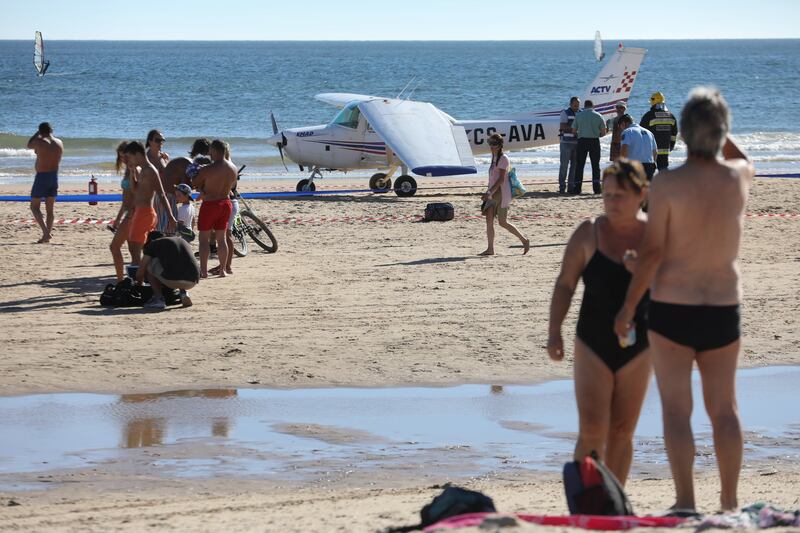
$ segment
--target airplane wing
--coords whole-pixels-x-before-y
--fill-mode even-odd
[[[464,128],[448,121],[436,107],[429,103],[395,99],[372,99],[358,104],[359,109],[374,130],[408,168],[417,175],[430,176],[443,176],[478,173]]]
[[[338,108],[342,108],[353,101],[365,101],[376,98],[375,96],[364,95],[351,93],[323,93],[315,95],[314,98],[325,103],[332,105]]]

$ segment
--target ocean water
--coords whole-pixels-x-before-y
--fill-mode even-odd
[[[327,123],[337,110],[312,98],[316,93],[337,91],[396,96],[414,75],[414,99],[428,101],[459,119],[474,119],[564,107],[572,94],[581,94],[600,69],[592,54],[592,41],[506,42],[174,42],[46,41],[46,52],[52,66],[45,77],[37,77],[32,65],[32,41],[0,41],[0,183],[26,182],[32,178],[33,154],[24,146],[40,121],[50,121],[67,146],[61,174],[66,180],[84,181],[91,173],[108,180],[113,178],[114,145],[121,139],[143,139],[150,128],[158,128],[168,137],[167,151],[174,155],[185,153],[195,136],[221,137],[231,143],[235,162],[248,165],[249,177],[301,176],[295,164],[286,173],[275,149],[263,142],[271,133],[268,116],[273,110],[281,128]],[[629,101],[629,111],[637,120],[648,108],[649,94],[661,89],[671,110],[677,115],[691,87],[707,83],[721,88],[733,111],[733,132],[754,159],[760,172],[800,172],[800,109],[795,102],[800,79],[800,41],[796,40],[759,40],[625,41],[625,45],[649,49]],[[558,169],[558,146],[511,154],[522,175],[553,175]],[[606,39],[607,56],[616,48],[616,41]],[[673,160],[685,157],[680,144]],[[486,158],[477,158],[480,165],[488,165]]]

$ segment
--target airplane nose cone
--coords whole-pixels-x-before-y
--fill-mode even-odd
[[[269,144],[277,147],[278,145],[283,143],[283,136],[281,132],[279,132],[270,137],[265,141]]]

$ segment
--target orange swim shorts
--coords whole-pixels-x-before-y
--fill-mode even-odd
[[[134,211],[130,226],[128,239],[130,243],[143,244],[146,242],[148,233],[156,228],[157,216],[155,209],[144,207],[137,207]]]
[[[214,230],[221,231],[225,231],[232,211],[232,204],[229,199],[225,198],[219,200],[203,201],[199,210],[198,227],[198,231],[209,231]]]

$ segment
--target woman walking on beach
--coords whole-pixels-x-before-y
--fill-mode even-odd
[[[491,151],[492,159],[489,171],[488,191],[483,195],[484,206],[483,213],[485,215],[488,246],[486,250],[478,255],[486,256],[494,255],[494,241],[495,237],[494,218],[497,217],[499,225],[517,237],[523,245],[523,255],[528,253],[530,246],[530,241],[514,225],[507,221],[508,211],[511,200],[511,189],[508,177],[510,166],[509,158],[503,152],[503,137],[496,132],[489,136],[488,141]]]
[[[122,252],[122,246],[128,239],[130,217],[132,216],[134,208],[133,197],[134,199],[133,191],[135,187],[134,179],[130,170],[125,162],[125,158],[124,151],[128,143],[125,140],[118,145],[116,152],[117,156],[115,166],[118,173],[122,172],[122,167],[124,166],[123,178],[120,184],[122,191],[122,203],[113,225],[108,227],[114,231],[114,236],[109,246],[114,263],[117,281],[121,281],[124,277],[124,258]]]
[[[624,486],[630,468],[633,451],[632,439],[651,374],[651,362],[646,334],[645,310],[647,297],[642,297],[636,307],[635,324],[635,338],[619,339],[614,331],[614,317],[625,296],[636,262],[635,257],[645,232],[646,216],[640,209],[645,200],[647,189],[646,178],[642,164],[622,158],[603,172],[602,193],[605,214],[581,223],[569,239],[551,300],[548,351],[551,360],[561,361],[565,355],[561,327],[568,310],[579,279],[584,279],[584,293],[579,315],[574,352],[574,369],[575,391],[579,415],[579,433],[574,454],[575,459],[579,460],[595,451]]]
[[[728,135],[730,128],[730,108],[716,89],[699,88],[693,90],[681,114],[680,127],[687,149],[686,163],[674,170],[660,172],[653,181],[649,204],[649,221],[642,245],[641,258],[615,322],[616,333],[624,336],[630,327],[636,303],[649,287],[652,299],[648,308],[649,338],[653,348],[654,366],[661,399],[665,443],[676,490],[675,513],[695,511],[693,467],[695,449],[690,419],[693,407],[691,377],[695,360],[701,377],[704,403],[711,422],[721,484],[720,501],[722,511],[738,508],[737,489],[743,451],[743,440],[735,391],[735,376],[740,346],[740,321],[739,304],[741,297],[738,260],[746,204],[755,171],[753,164]]]

